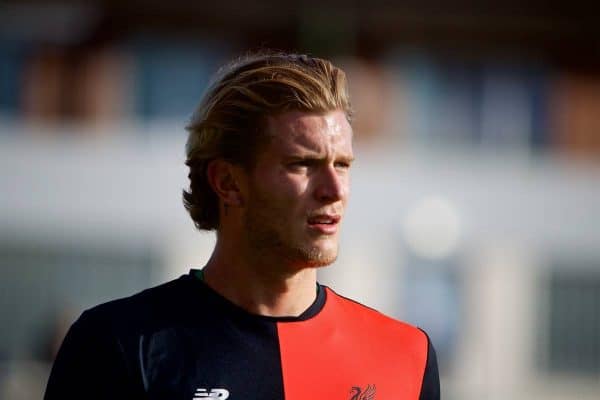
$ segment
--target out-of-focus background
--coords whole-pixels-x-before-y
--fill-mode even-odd
[[[321,272],[321,280],[344,294],[426,329],[437,347],[444,399],[600,399],[600,13],[587,2],[447,1],[441,6],[433,1],[331,1],[281,2],[276,0],[191,2],[181,0],[111,1],[7,1],[0,3],[0,399],[39,399],[42,395],[53,358],[66,330],[84,308],[169,280],[205,263],[214,242],[213,234],[196,232],[181,203],[181,190],[188,185],[184,165],[185,126],[212,74],[220,64],[252,48],[265,47],[304,52],[332,59],[347,71],[356,110],[353,191],[338,262]]]

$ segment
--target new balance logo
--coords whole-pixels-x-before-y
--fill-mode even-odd
[[[193,400],[208,399],[219,399],[224,400],[229,397],[229,391],[225,389],[213,389],[209,390],[200,388],[196,390]]]

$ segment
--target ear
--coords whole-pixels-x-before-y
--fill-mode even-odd
[[[238,207],[244,205],[243,195],[240,189],[243,182],[241,182],[241,173],[240,168],[235,166],[229,162],[221,159],[217,159],[210,161],[207,167],[207,178],[210,185],[222,202],[227,206]]]

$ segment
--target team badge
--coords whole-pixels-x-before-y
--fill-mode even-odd
[[[360,387],[356,386],[352,387],[351,392],[351,396],[349,400],[375,400],[376,388],[375,384],[371,385],[369,384],[364,390]]]

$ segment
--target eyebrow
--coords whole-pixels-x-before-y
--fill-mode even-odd
[[[297,155],[292,155],[284,157],[285,161],[303,160],[325,161],[328,158],[320,155],[312,154],[299,154]],[[351,163],[356,159],[352,156],[341,155],[335,158],[336,161],[341,160]]]

